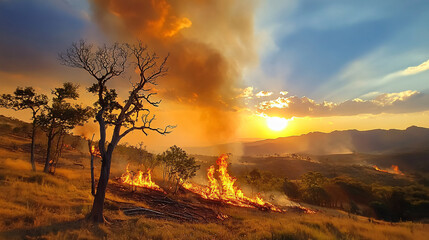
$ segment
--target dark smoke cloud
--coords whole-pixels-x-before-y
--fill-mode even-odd
[[[162,97],[192,106],[201,113],[200,121],[205,123],[207,134],[216,138],[220,136],[233,134],[234,124],[234,108],[237,104],[234,99],[236,92],[234,91],[240,84],[242,68],[251,63],[256,59],[253,43],[253,1],[217,0],[191,0],[187,1],[177,0],[92,0],[92,7],[95,18],[105,31],[116,40],[125,41],[132,41],[138,38],[147,43],[150,48],[161,54],[170,53],[169,64],[170,70],[168,76],[160,82]]]

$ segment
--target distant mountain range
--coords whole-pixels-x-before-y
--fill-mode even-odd
[[[350,130],[340,131],[336,131],[329,133],[313,132],[299,136],[283,137],[275,139],[270,139],[251,142],[225,144],[207,147],[186,148],[186,150],[193,154],[210,155],[217,155],[223,152],[230,152],[237,155],[253,156],[256,155],[268,155],[296,153],[302,153],[320,155],[328,154],[357,153],[380,153],[416,151],[424,149],[429,149],[429,129],[415,126],[411,126],[405,130],[395,130],[397,129],[383,130],[379,129],[366,131]]]

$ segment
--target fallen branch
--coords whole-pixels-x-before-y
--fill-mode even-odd
[[[161,215],[165,215],[164,213],[157,211],[145,208],[139,207],[138,208],[126,209],[122,211],[126,214],[126,215],[131,213],[140,212],[148,212],[157,214]]]
[[[189,217],[177,214],[167,213],[160,212],[158,211],[145,208],[141,207],[137,207],[139,208],[127,209],[123,210],[124,214],[127,215],[136,215],[148,213],[152,213],[163,216],[175,218],[182,219],[190,221],[195,220],[199,220],[193,216]]]
[[[72,163],[75,165],[82,167],[83,170],[85,167],[83,164],[79,163]]]

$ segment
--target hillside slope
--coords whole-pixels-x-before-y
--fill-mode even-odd
[[[0,211],[0,239],[299,239],[405,239],[424,239],[429,233],[428,224],[406,222],[394,224],[353,215],[337,210],[320,208],[316,214],[306,214],[290,212],[282,213],[275,213],[235,207],[216,207],[217,211],[222,212],[229,217],[222,221],[206,223],[202,222],[185,222],[152,218],[141,216],[127,216],[116,206],[117,202],[144,206],[144,203],[132,202],[111,192],[107,193],[106,216],[110,223],[106,225],[93,225],[84,220],[85,215],[90,211],[92,199],[90,194],[88,161],[82,160],[84,168],[72,164],[78,159],[85,157],[74,151],[69,151],[65,156],[62,167],[55,176],[38,172],[31,172],[25,151],[1,149],[3,158],[0,158],[0,196],[2,207]],[[137,191],[142,194],[141,190]]]

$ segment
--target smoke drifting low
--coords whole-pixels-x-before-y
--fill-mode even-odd
[[[238,123],[235,110],[237,103],[234,98],[237,94],[234,89],[240,86],[242,68],[254,62],[256,58],[253,43],[253,15],[254,1],[216,0],[191,0],[187,1],[175,0],[92,0],[92,7],[95,18],[102,27],[114,40],[125,41],[134,41],[138,37],[161,56],[170,53],[169,64],[169,74],[160,83],[162,97],[189,106],[195,107],[195,111],[199,111],[201,118],[195,120],[204,126],[208,137],[217,138],[224,136],[231,136]]]

